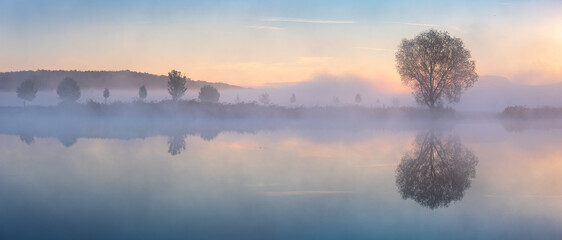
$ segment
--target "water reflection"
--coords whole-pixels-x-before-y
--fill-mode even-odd
[[[66,147],[69,147],[73,145],[77,142],[78,138],[78,137],[72,134],[66,134],[58,136],[59,141]]]
[[[464,147],[458,137],[452,136],[444,136],[438,132],[430,131],[430,132],[419,134],[413,144],[413,149],[402,157],[401,161],[397,168],[396,183],[403,199],[411,198],[422,206],[434,209],[441,207],[448,207],[451,202],[460,200],[464,197],[464,193],[471,185],[471,181],[475,176],[478,159],[472,152]]]
[[[175,134],[177,135],[169,136],[168,141],[169,146],[168,153],[169,153],[173,156],[180,154],[182,151],[186,149],[186,144],[185,137],[186,139],[186,134]]]
[[[29,145],[29,144],[33,143],[35,139],[33,135],[28,133],[20,133],[19,136],[21,141]]]
[[[220,130],[212,129],[203,129],[205,130],[201,130],[200,135],[201,138],[206,141],[210,141],[209,142],[216,138],[220,133]]]

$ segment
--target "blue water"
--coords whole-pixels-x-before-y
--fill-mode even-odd
[[[57,137],[25,137],[9,134],[0,135],[0,239],[421,239],[562,239],[562,149],[562,129],[509,131],[497,123],[481,124],[463,124],[437,134],[437,140],[423,142],[429,131],[384,129],[335,135],[320,131],[290,130],[258,131],[254,133],[221,132],[215,137],[202,138],[196,134],[177,137],[157,136],[130,139],[78,137],[65,145]],[[411,193],[405,199],[397,183],[398,170],[406,155],[415,156],[420,144],[440,145],[447,152],[461,151],[446,161],[435,160],[433,177],[423,179],[423,184],[414,189],[405,187]],[[410,177],[429,169],[415,162],[417,169],[403,169]],[[476,162],[461,158],[472,153]],[[433,201],[435,205],[421,204],[422,200]],[[176,145],[175,151],[170,151],[170,145]],[[418,184],[414,179],[407,184]]]

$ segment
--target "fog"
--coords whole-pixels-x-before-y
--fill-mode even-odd
[[[331,106],[343,106],[356,105],[375,108],[388,107],[423,107],[415,102],[410,93],[403,93],[391,92],[383,86],[377,86],[376,81],[351,75],[336,76],[332,75],[319,75],[308,80],[292,83],[285,83],[262,87],[248,88],[226,85],[218,83],[217,87],[221,95],[219,101],[226,104],[240,102],[259,102],[259,96],[265,93],[269,94],[272,105],[292,107]],[[460,99],[459,103],[447,104],[443,106],[453,108],[458,112],[477,113],[501,113],[506,107],[519,105],[532,108],[548,106],[555,107],[562,107],[562,84],[532,85],[524,85],[515,83],[506,78],[498,76],[482,76],[476,83],[474,87],[467,89]],[[133,102],[138,100],[138,85],[142,85],[142,81],[137,84],[130,85],[135,79],[129,78],[114,88],[108,87],[111,94],[107,103],[118,102]],[[42,106],[50,106],[57,105],[60,101],[53,88],[50,87],[46,89],[40,88],[35,99],[28,104]],[[103,89],[100,84],[85,87],[81,86],[82,95],[78,102],[85,103],[91,99],[97,102],[104,102]],[[0,106],[22,106],[22,100],[17,97],[14,87],[7,87],[5,80],[1,85],[5,90],[0,92]],[[147,86],[148,95],[145,101],[154,102],[171,99],[163,84],[152,84]],[[199,89],[206,82],[194,82],[189,84],[182,100],[197,100]],[[355,98],[358,93],[362,100],[359,104],[355,102]],[[297,100],[293,103],[289,102],[293,93]],[[166,78],[158,77],[159,82],[165,83]],[[339,99],[339,103],[334,102],[335,98]]]
[[[418,230],[411,232],[397,231],[401,237],[433,236],[444,225],[455,230],[454,234],[446,232],[438,236],[471,238],[473,233],[466,229],[484,229],[481,234],[508,238],[560,236],[559,225],[562,221],[559,203],[560,186],[552,183],[560,181],[559,146],[562,141],[561,127],[538,124],[544,128],[524,128],[513,131],[499,118],[447,118],[386,116],[374,117],[360,114],[326,117],[315,115],[298,117],[262,115],[222,118],[201,115],[191,110],[184,114],[165,112],[147,116],[135,105],[125,105],[129,110],[116,112],[118,106],[112,104],[103,115],[73,106],[62,108],[27,108],[28,112],[15,114],[15,108],[4,111],[0,118],[0,149],[3,153],[0,188],[4,196],[0,202],[3,213],[4,234],[21,237],[75,238],[86,234],[90,238],[127,238],[189,235],[194,238],[245,238],[274,236],[288,236],[292,238],[348,236],[351,230],[371,235],[381,234],[371,224],[385,226],[399,222],[400,226]],[[510,231],[514,228],[540,230],[523,234]],[[427,149],[434,149],[441,155],[432,161]],[[37,221],[49,223],[29,229],[29,224]],[[418,228],[417,218],[426,220],[425,228]],[[132,224],[134,230],[111,231]],[[169,111],[187,110],[181,103]],[[358,217],[370,224],[358,224]],[[217,224],[228,228],[216,231]],[[77,230],[68,230],[69,223]],[[305,225],[303,231],[293,231]]]
[[[560,182],[559,146],[562,141],[562,119],[558,109],[532,109],[520,107],[507,112],[472,112],[446,108],[430,109],[415,105],[408,94],[396,99],[395,95],[382,93],[362,79],[324,76],[307,82],[267,88],[219,90],[221,96],[218,103],[200,101],[196,89],[189,89],[179,101],[172,101],[167,91],[148,90],[148,97],[140,101],[137,90],[112,90],[105,104],[101,89],[86,89],[78,102],[62,102],[54,95],[41,94],[25,107],[19,102],[0,107],[0,150],[3,154],[0,185],[3,234],[16,238],[110,238],[115,239],[171,236],[189,236],[193,238],[266,238],[280,236],[295,239],[349,237],[351,232],[360,232],[356,236],[379,236],[380,232],[372,226],[391,226],[400,238],[435,237],[444,225],[455,231],[437,237],[473,239],[473,232],[467,230],[467,224],[487,236],[545,238],[562,236],[558,227],[562,221],[558,200],[562,189],[552,182]],[[271,104],[258,103],[258,95],[269,93]],[[524,234],[511,232],[514,227],[525,230]],[[360,104],[354,101],[357,93],[363,95]],[[420,229],[418,219],[425,219],[425,227]],[[297,96],[295,104],[288,101],[293,93]],[[333,96],[340,99],[339,105],[333,102]],[[404,227],[418,231],[398,231]]]

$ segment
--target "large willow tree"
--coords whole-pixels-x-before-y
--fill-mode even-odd
[[[471,58],[470,51],[465,48],[461,38],[452,37],[446,32],[432,29],[421,33],[413,39],[403,39],[395,56],[396,58],[397,70],[401,77],[403,83],[409,86],[413,89],[413,95],[418,103],[427,105],[431,108],[441,107],[444,96],[451,103],[455,103],[459,101],[462,92],[473,85],[479,77],[475,71],[475,63]]]

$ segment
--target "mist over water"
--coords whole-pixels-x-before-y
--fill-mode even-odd
[[[247,1],[130,1],[0,0],[0,124],[0,240],[41,239],[468,239],[562,239],[562,59],[562,1]]]
[[[457,239],[494,238],[557,239],[561,237],[562,209],[558,203],[562,196],[561,177],[562,112],[556,108],[527,108],[518,106],[495,111],[493,106],[476,111],[443,107],[428,109],[415,104],[409,95],[384,93],[360,78],[340,78],[325,76],[310,81],[273,87],[221,89],[218,102],[200,99],[198,90],[190,89],[177,100],[172,100],[168,91],[147,89],[147,99],[140,99],[138,90],[108,90],[107,100],[99,89],[85,89],[77,102],[63,101],[53,93],[41,93],[30,105],[15,101],[16,95],[2,94],[7,99],[0,108],[0,166],[0,211],[4,217],[0,219],[0,238],[13,239],[157,239],[271,239],[438,238]]]
[[[155,116],[145,119],[126,112],[112,117],[82,117],[80,113],[66,119],[56,115],[19,118],[15,115],[2,115],[0,131],[1,153],[0,210],[3,214],[1,235],[6,238],[84,238],[88,239],[159,238],[289,238],[293,239],[385,237],[410,238],[444,238],[471,239],[475,237],[526,238],[557,238],[561,236],[562,210],[558,204],[562,190],[555,182],[560,182],[562,129],[553,123],[539,128],[494,118],[464,119],[406,119],[398,117],[374,118],[351,116],[280,118],[263,117],[220,119],[199,116],[179,117]],[[425,187],[411,189],[417,182]],[[419,176],[408,181],[403,176]],[[427,155],[429,149],[435,150],[434,154]],[[422,227],[417,219],[424,219]]]

